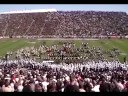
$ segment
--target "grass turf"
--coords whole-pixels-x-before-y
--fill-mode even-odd
[[[31,46],[38,46],[44,42],[46,42],[46,45],[49,46],[54,44],[58,44],[61,41],[66,41],[64,40],[45,40],[29,39],[1,39],[0,42],[0,56],[3,56],[7,53],[5,52],[11,51],[15,51],[20,48],[22,48],[28,46],[28,47]],[[82,41],[83,42],[88,42],[89,46],[91,47],[95,46],[93,47],[100,47],[104,49],[105,50],[109,50],[113,48],[118,48],[122,54],[119,56],[118,57],[121,62],[123,62],[123,58],[126,56],[127,59],[128,57],[128,39],[104,39],[100,40],[83,40],[85,41],[81,40],[70,40],[72,41],[77,45],[75,46],[79,47]],[[33,43],[34,42],[36,43]]]

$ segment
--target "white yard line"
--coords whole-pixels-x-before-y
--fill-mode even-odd
[[[28,42],[26,43],[31,43],[35,44],[37,42]]]
[[[88,39],[76,38],[42,38],[40,39],[36,39],[39,40],[100,40],[98,39]]]

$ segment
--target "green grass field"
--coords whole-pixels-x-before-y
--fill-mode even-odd
[[[22,48],[28,46],[28,47],[31,46],[38,46],[44,42],[45,41],[47,46],[54,45],[52,44],[57,44],[62,40],[45,40],[29,39],[1,39],[0,42],[0,56],[3,56],[7,53],[5,52],[11,51],[15,51],[20,48]],[[128,39],[107,39],[109,40],[105,39],[101,39],[103,40],[84,40],[84,42],[88,42],[89,46],[91,47],[95,46],[103,48],[105,50],[111,49],[114,48],[118,48],[120,50],[121,54],[122,55],[118,56],[119,59],[122,63],[123,61],[123,59],[125,55],[128,59]],[[83,40],[70,40],[73,41],[75,43],[77,47],[80,46],[81,42],[83,42]]]

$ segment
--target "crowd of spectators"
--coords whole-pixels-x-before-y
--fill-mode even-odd
[[[57,64],[44,63],[40,63],[30,60],[24,61],[26,60],[22,60],[18,61],[16,60],[14,61],[10,61],[6,62],[2,61],[0,63],[0,91],[3,92],[128,92],[128,66],[117,62],[101,62],[96,64],[95,62],[86,64],[71,64],[67,65],[65,64],[61,64],[57,65]],[[103,67],[103,64],[109,64],[109,66]],[[102,63],[101,65],[99,64]]]
[[[124,12],[104,12],[86,11],[59,11],[55,12],[51,12],[35,13],[29,13],[9,14],[0,14],[0,36],[30,36],[49,37],[81,37],[100,36],[109,36],[114,35],[118,36],[123,35],[128,35],[127,33],[128,29],[128,15]]]

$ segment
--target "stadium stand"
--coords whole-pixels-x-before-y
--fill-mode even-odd
[[[109,36],[123,36],[128,35],[127,30],[128,32],[128,15],[124,12],[104,12],[86,11],[59,11],[55,12],[51,12],[33,13],[26,13],[6,14],[0,14],[0,36],[24,36],[51,37],[80,37],[78,38],[85,37],[90,37]]]

